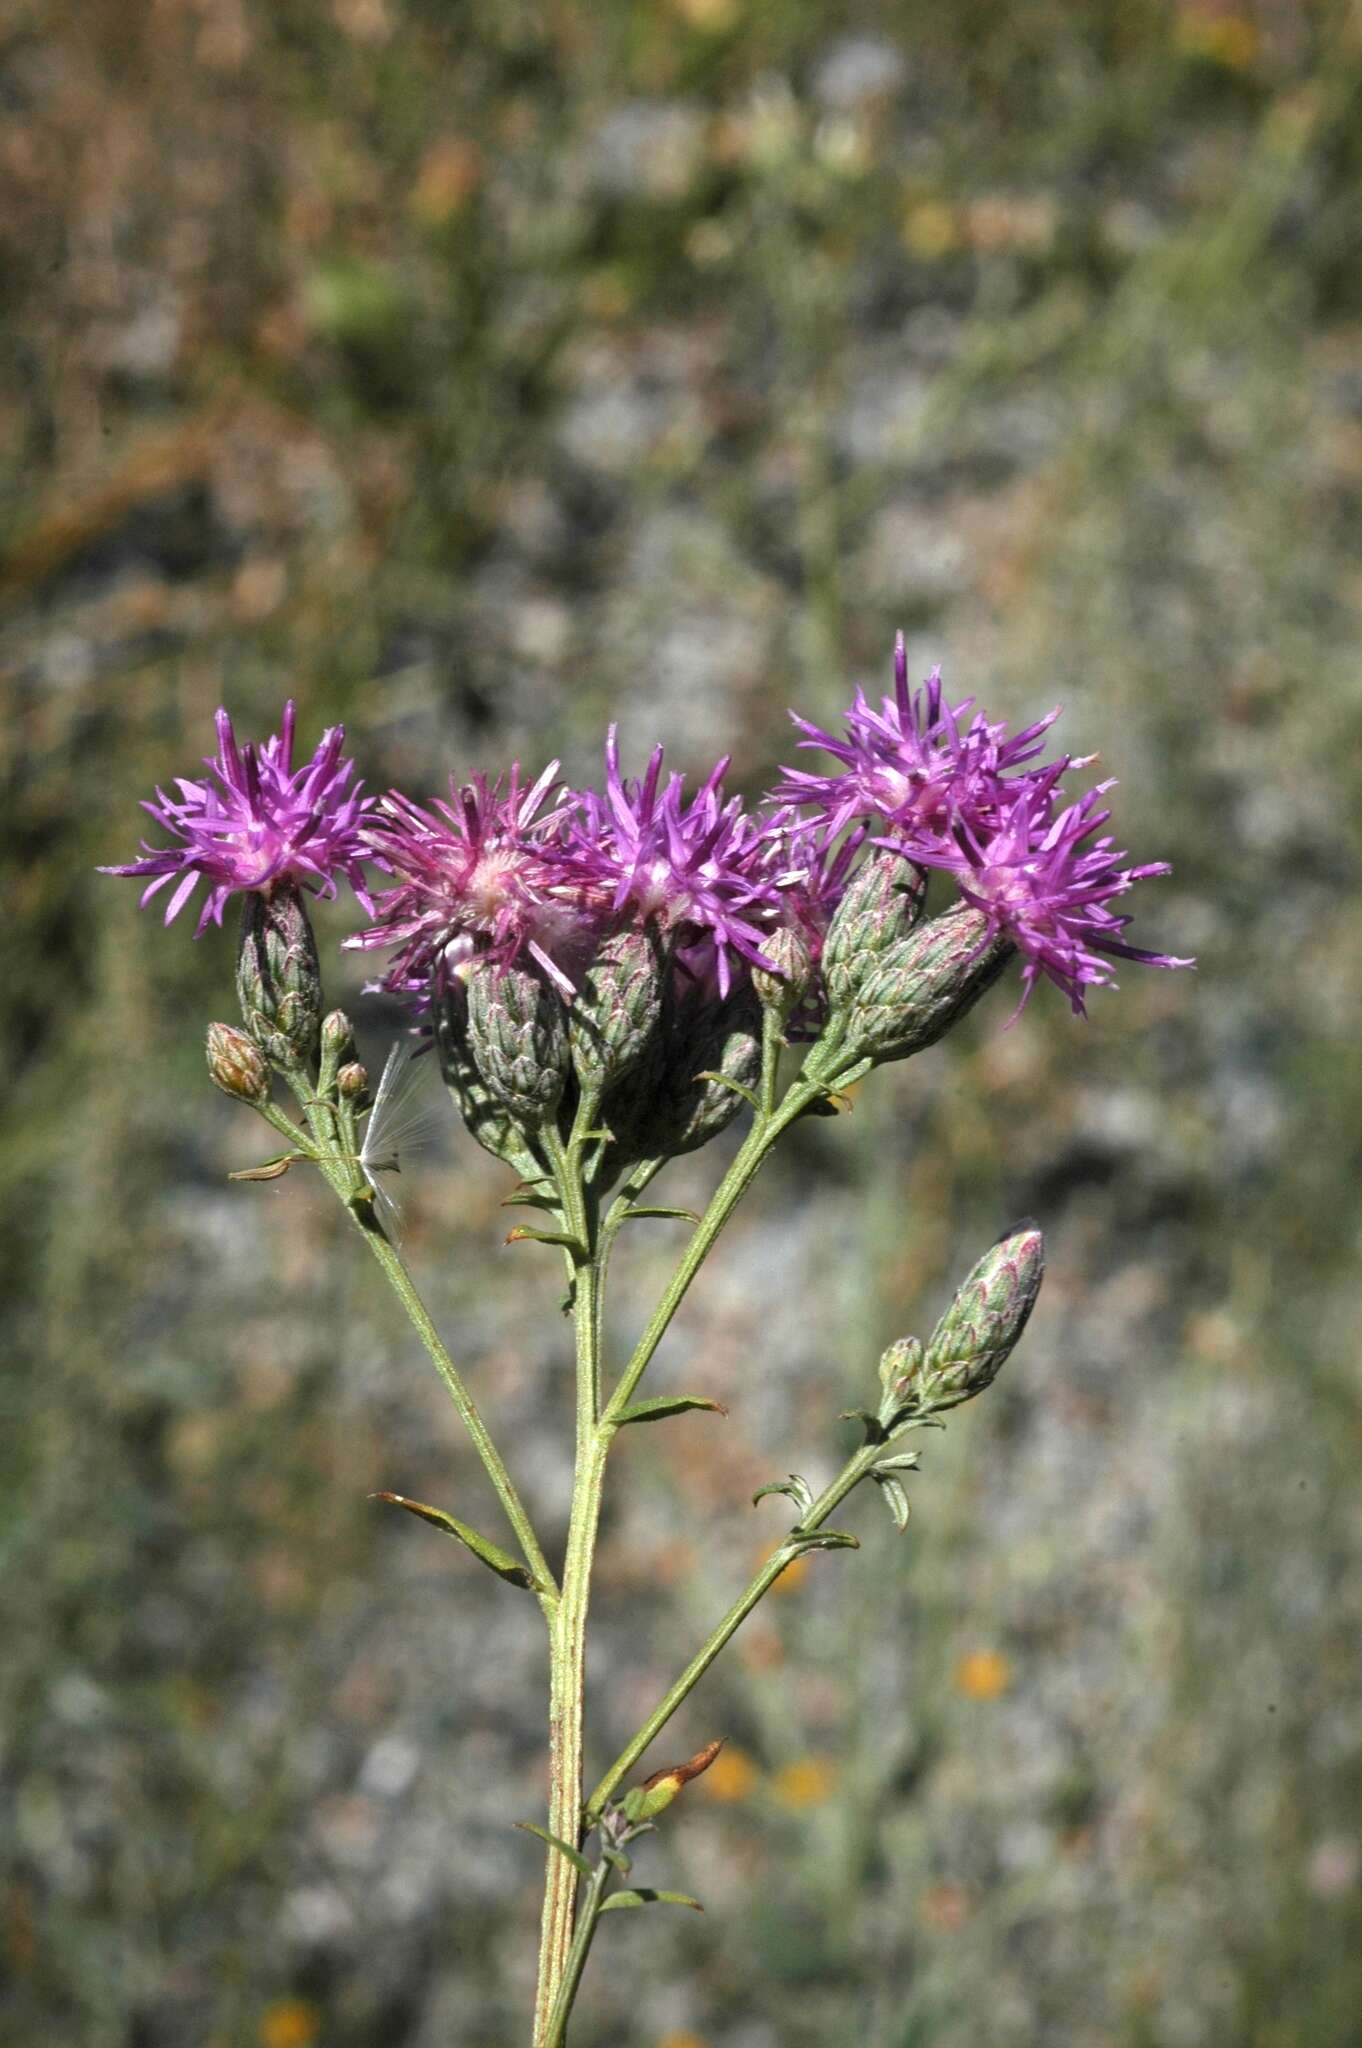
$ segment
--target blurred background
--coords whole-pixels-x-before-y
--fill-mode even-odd
[[[1201,957],[1197,977],[1129,973],[1080,1026],[1048,985],[1009,1031],[1002,990],[948,1044],[865,1088],[854,1115],[800,1128],[695,1290],[652,1381],[727,1402],[620,1445],[599,1573],[588,1761],[600,1770],[783,1525],[764,1479],[831,1472],[887,1340],[928,1324],[985,1243],[1027,1212],[1047,1229],[1050,1278],[1024,1346],[993,1393],[929,1443],[906,1538],[872,1498],[851,1511],[864,1548],[792,1571],[678,1719],[655,1764],[727,1734],[730,1746],[639,1857],[640,1878],[701,1893],[710,1911],[606,1923],[577,2031],[603,2048],[1283,2048],[1354,2041],[1362,2002],[1362,1515],[1358,1378],[1362,743],[1362,10],[1290,0],[822,4],[818,1],[11,0],[0,33],[0,619],[4,1060],[0,1742],[0,2036],[21,2048],[497,2048],[526,2038],[541,1852],[509,1824],[543,1811],[540,1616],[426,1529],[365,1500],[390,1486],[494,1526],[495,1509],[429,1366],[318,1186],[226,1184],[262,1140],[203,1076],[203,1027],[231,1011],[231,937],[165,931],[94,864],[133,857],[142,795],[210,750],[216,704],[262,735],[292,692],[305,742],[342,717],[370,782],[423,792],[515,756],[590,778],[607,718],[693,772],[728,750],[752,793],[791,755],[786,706],[831,719],[854,687],[887,688],[896,626],[913,667],[1017,720],[1065,703],[1064,743],[1118,777],[1121,843],[1176,870],[1140,890],[1136,939]],[[447,1118],[404,1182],[409,1258],[556,1547],[567,1507],[570,1356],[553,1256],[503,1242],[506,1180]],[[653,1223],[620,1257],[614,1332],[623,1343],[675,1255],[677,1224]],[[345,904],[320,916],[333,982],[377,1064],[396,1022],[333,946],[355,920]],[[664,1200],[703,1200],[725,1144],[673,1170]]]

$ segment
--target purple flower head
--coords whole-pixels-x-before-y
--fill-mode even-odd
[[[269,893],[278,883],[289,882],[323,897],[336,895],[336,875],[344,875],[365,907],[372,910],[361,863],[372,857],[361,829],[374,800],[360,795],[362,784],[352,782],[354,762],[343,757],[344,727],[326,729],[312,759],[295,771],[292,762],[296,714],[293,701],[285,705],[281,732],[262,743],[238,745],[227,710],[217,711],[218,754],[204,760],[213,780],[176,779],[177,796],[160,789],[141,807],[181,843],[158,849],[143,843],[141,860],[99,870],[113,875],[152,878],[141,899],[143,906],[175,877],[179,878],[164,911],[168,925],[188,901],[201,877],[210,884],[194,935],[199,936],[211,920],[220,925],[228,898],[237,892]]]
[[[606,794],[583,793],[566,835],[566,864],[584,890],[612,914],[657,919],[663,929],[679,931],[685,944],[708,932],[715,948],[714,965],[719,993],[727,994],[733,974],[733,955],[762,965],[761,937],[779,911],[779,897],[771,876],[771,850],[755,820],[743,812],[740,797],[724,800],[722,783],[729,761],[722,759],[689,801],[683,797],[684,778],[674,773],[662,784],[663,748],[655,748],[642,780],[624,779],[620,772],[616,726],[610,728],[606,744]]]
[[[842,897],[851,870],[868,834],[864,824],[839,841],[830,836],[821,818],[806,818],[787,807],[775,812],[765,829],[773,857],[772,883],[778,894],[778,922],[797,929],[808,945],[812,962],[817,963],[829,920]]]
[[[450,965],[476,955],[508,967],[527,952],[569,1000],[574,991],[570,971],[594,926],[589,909],[565,869],[562,842],[563,804],[543,810],[559,771],[555,760],[529,788],[522,788],[518,762],[505,783],[478,776],[461,789],[451,782],[451,798],[423,808],[395,790],[385,796],[366,828],[372,855],[396,878],[396,885],[378,895],[374,924],[343,942],[350,949],[395,948],[394,957],[377,985],[386,991],[425,997],[439,993]]]
[[[1099,805],[1113,783],[1105,781],[1055,815],[1049,793],[1025,787],[1006,814],[986,833],[962,832],[956,859],[949,864],[963,896],[986,915],[993,930],[1009,937],[1022,955],[1023,1007],[1042,973],[1065,992],[1076,1015],[1085,1015],[1085,989],[1115,985],[1109,960],[1121,957],[1164,968],[1191,968],[1193,961],[1131,947],[1121,936],[1131,917],[1109,907],[1139,880],[1169,873],[1167,862],[1122,866],[1129,856],[1117,850],[1110,835],[1099,836],[1111,813]]]
[[[1051,787],[1072,763],[1062,760],[1038,770],[1026,767],[1043,751],[1045,734],[1059,714],[1056,710],[1014,736],[979,713],[967,722],[973,698],[952,706],[944,698],[939,669],[933,671],[919,692],[909,691],[904,639],[898,634],[895,649],[895,689],[876,712],[859,689],[846,718],[846,738],[839,739],[792,713],[803,736],[799,746],[829,752],[842,766],[825,776],[787,767],[773,794],[780,800],[815,807],[830,838],[856,819],[877,819],[887,840],[912,859],[929,862],[950,850],[956,827],[964,820],[987,820],[1005,806],[1022,786]]]

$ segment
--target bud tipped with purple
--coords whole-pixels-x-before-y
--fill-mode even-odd
[[[206,1051],[209,1077],[220,1090],[238,1100],[259,1107],[268,1099],[270,1087],[269,1069],[257,1045],[241,1031],[228,1024],[215,1022],[208,1027]]]
[[[318,1057],[323,998],[320,963],[311,924],[300,891],[286,883],[268,894],[250,893],[243,898],[237,973],[238,993],[246,1029],[273,1065],[288,1072],[312,1066]]]
[[[992,1382],[1020,1338],[1038,1297],[1044,1270],[1044,1241],[1039,1227],[1027,1220],[999,1240],[976,1265],[935,1329],[926,1349],[921,1382],[925,1405],[935,1409],[949,1408],[976,1396]]]

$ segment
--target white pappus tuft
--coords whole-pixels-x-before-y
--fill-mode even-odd
[[[435,1121],[434,1106],[419,1099],[425,1067],[417,1061],[419,1048],[409,1039],[400,1039],[390,1048],[366,1122],[357,1160],[372,1195],[375,1209],[389,1236],[395,1235],[400,1221],[399,1205],[388,1188],[380,1183],[378,1176],[400,1173],[402,1157],[429,1140]]]

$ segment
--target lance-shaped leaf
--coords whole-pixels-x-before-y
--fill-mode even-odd
[[[697,1212],[689,1208],[652,1205],[631,1205],[625,1213],[622,1221],[646,1218],[686,1220],[697,1226],[702,1219]]]
[[[807,1482],[799,1474],[790,1474],[786,1480],[767,1484],[761,1488],[753,1495],[752,1504],[757,1505],[761,1499],[769,1495],[786,1495],[796,1503],[801,1518],[808,1513],[813,1504],[813,1493]]]
[[[907,1527],[910,1511],[908,1496],[902,1484],[892,1472],[875,1469],[871,1474],[888,1506],[898,1530],[902,1533]]]
[[[875,1472],[888,1472],[918,1470],[920,1463],[920,1453],[916,1451],[906,1451],[880,1460],[874,1468]]]
[[[858,1549],[860,1545],[857,1537],[851,1533],[826,1529],[803,1531],[796,1529],[786,1538],[786,1546],[799,1553],[810,1550]]]
[[[618,1909],[626,1909],[659,1903],[681,1906],[702,1913],[704,1909],[698,1900],[681,1892],[640,1888],[616,1892],[607,1897],[600,1909],[602,1913]]]
[[[724,1087],[747,1101],[754,1110],[760,1112],[760,1105],[756,1094],[753,1089],[731,1077],[715,1070],[704,1070],[693,1077],[696,1082],[708,1082]]]
[[[378,1491],[368,1497],[401,1507],[455,1539],[506,1582],[533,1591],[540,1590],[532,1574],[509,1553],[445,1511],[390,1491]]]
[[[692,1411],[705,1411],[727,1416],[728,1410],[724,1405],[710,1398],[694,1396],[651,1397],[630,1405],[620,1413],[616,1420],[620,1426],[632,1423],[653,1421]]]
[[[227,1174],[228,1181],[241,1182],[270,1181],[279,1178],[287,1172],[293,1164],[305,1162],[308,1155],[297,1151],[290,1151],[273,1157],[257,1166],[232,1171]]]
[[[517,1828],[535,1835],[559,1853],[581,1874],[589,1877],[592,1873],[592,1867],[586,1857],[562,1839],[537,1824],[526,1821],[515,1822]]]
[[[887,1432],[879,1417],[867,1409],[860,1408],[842,1411],[837,1419],[857,1421],[863,1426],[865,1444],[886,1442]]]
[[[571,1233],[563,1232],[540,1231],[524,1226],[517,1226],[509,1232],[504,1241],[506,1245],[522,1242],[534,1242],[560,1247],[584,1254],[585,1248]]]

